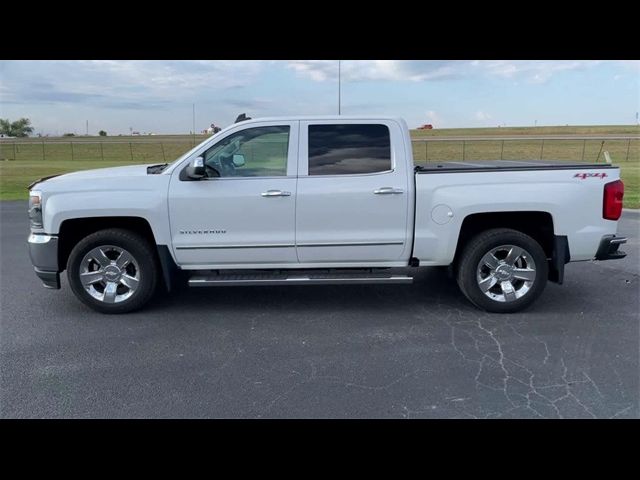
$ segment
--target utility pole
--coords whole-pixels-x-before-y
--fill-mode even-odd
[[[341,115],[341,60],[338,60],[338,115]]]
[[[88,129],[89,131],[88,126],[88,120],[86,120],[86,136],[88,136]]]
[[[195,102],[192,106],[193,108],[192,112],[193,120],[193,145],[195,145]]]

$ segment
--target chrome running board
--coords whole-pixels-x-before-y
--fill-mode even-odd
[[[189,287],[226,286],[249,286],[272,285],[321,285],[372,284],[409,284],[413,283],[413,277],[402,275],[358,274],[320,274],[316,275],[310,274],[291,274],[265,274],[259,275],[243,274],[195,275],[188,279]]]

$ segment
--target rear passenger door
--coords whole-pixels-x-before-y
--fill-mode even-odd
[[[391,120],[369,121],[309,121],[300,123],[300,146],[296,211],[296,248],[300,263],[349,264],[399,261],[406,256],[409,242],[407,229],[410,195],[402,131],[399,125]]]

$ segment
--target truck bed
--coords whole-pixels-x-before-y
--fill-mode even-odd
[[[415,171],[419,174],[462,172],[510,171],[535,170],[556,170],[579,169],[602,169],[619,168],[611,164],[603,163],[574,162],[546,160],[542,161],[488,160],[474,160],[472,161],[460,161],[430,162],[426,164],[416,166]]]
[[[507,214],[511,212],[543,212],[550,215],[555,236],[566,236],[571,248],[570,255],[571,261],[589,260],[593,258],[603,237],[615,233],[615,224],[603,218],[603,201],[604,185],[619,179],[620,167],[606,163],[587,163],[560,161],[514,161],[510,160],[482,161],[473,160],[466,162],[441,162],[424,165],[417,169],[414,177],[416,194],[413,256],[419,260],[421,266],[444,265],[454,258],[459,234],[462,230],[465,219],[473,215],[491,213]]]

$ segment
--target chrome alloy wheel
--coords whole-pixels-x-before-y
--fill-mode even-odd
[[[502,302],[513,302],[525,295],[532,287],[536,278],[536,266],[530,253],[520,247],[513,245],[501,245],[491,250],[482,257],[477,267],[476,279],[481,291],[492,300]]]
[[[140,282],[140,268],[133,256],[123,248],[111,245],[103,245],[90,250],[83,258],[80,265],[80,281],[85,289],[93,298],[106,303],[119,303],[131,297],[135,292]]]

